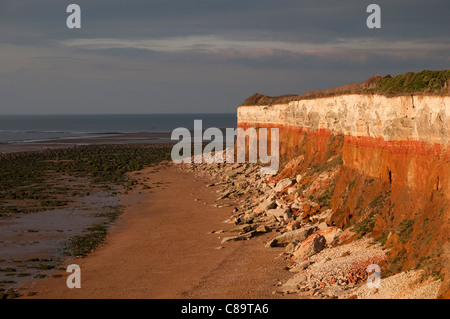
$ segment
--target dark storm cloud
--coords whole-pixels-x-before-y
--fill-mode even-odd
[[[255,36],[317,41],[338,37],[367,36],[365,25],[366,15],[365,10],[370,1],[351,0],[341,1],[330,0],[326,1],[258,0],[193,0],[189,1],[175,0],[156,1],[128,0],[101,0],[93,1],[81,0],[76,2],[83,8],[83,22],[86,29],[81,32],[81,36],[96,37],[132,37],[151,36],[158,37],[199,35],[212,33],[230,36]],[[383,28],[390,29],[382,35],[388,37],[416,38],[424,36],[433,37],[447,36],[448,26],[449,3],[445,0],[424,1],[420,0],[403,1],[397,0],[376,1],[382,8]],[[71,1],[42,0],[38,1],[11,1],[2,2],[0,15],[3,26],[24,30],[28,29],[32,34],[41,31],[42,36],[66,37],[69,31],[59,27],[65,23],[65,8]],[[3,33],[2,36],[11,39],[16,35]]]
[[[448,16],[450,5],[447,0],[418,1],[383,0],[375,2],[381,6],[382,29],[370,31],[366,26],[366,6],[374,1],[347,0],[343,1],[247,0],[190,0],[143,1],[134,0],[12,1],[0,1],[0,79],[3,101],[0,113],[72,113],[95,112],[99,113],[144,112],[215,112],[234,111],[237,104],[256,91],[272,95],[301,92],[364,80],[374,74],[394,74],[425,69],[443,69],[449,66],[450,41]],[[82,29],[70,30],[65,26],[67,5],[74,2],[82,8]]]

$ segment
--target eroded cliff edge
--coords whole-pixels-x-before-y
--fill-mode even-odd
[[[339,227],[354,229],[358,238],[368,234],[383,244],[389,252],[389,264],[383,272],[387,275],[413,268],[422,268],[430,275],[444,279],[440,292],[443,297],[449,297],[450,233],[449,193],[450,189],[450,156],[448,148],[450,127],[449,116],[450,96],[442,95],[410,94],[392,97],[374,94],[344,94],[335,96],[295,100],[273,105],[241,105],[238,109],[238,126],[244,128],[251,127],[262,128],[279,127],[281,165],[280,172],[275,178],[301,176],[301,196],[316,200],[324,209],[331,208],[334,212],[329,222]]]

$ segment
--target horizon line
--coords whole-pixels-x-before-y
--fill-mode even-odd
[[[193,112],[189,113],[182,112],[178,113],[4,113],[0,113],[0,116],[33,116],[56,115],[194,115],[203,114],[207,115],[216,114],[218,115],[223,114],[236,114],[236,112]]]

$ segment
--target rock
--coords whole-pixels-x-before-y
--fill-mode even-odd
[[[233,193],[236,191],[228,191],[222,194],[222,195],[217,198],[217,200],[221,200],[227,198]]]
[[[229,231],[231,232],[246,233],[252,230],[252,225],[248,224],[244,224],[239,226],[235,228]]]
[[[300,228],[300,223],[297,221],[292,221],[287,224],[286,229],[287,231],[291,231],[296,230]]]
[[[275,247],[277,246],[278,242],[276,239],[273,239],[269,241],[265,246],[266,248],[270,248]]]
[[[312,206],[308,204],[304,204],[306,205],[303,205],[302,210],[304,213],[309,214],[311,210]]]
[[[290,210],[289,211],[288,213],[284,213],[283,215],[283,219],[286,223],[287,222],[293,221],[292,214]]]
[[[313,226],[314,227],[306,227],[302,228],[292,231],[286,232],[276,237],[275,237],[279,243],[284,243],[291,242],[295,240],[299,242],[303,242],[307,237],[314,233],[317,229],[317,228]]]
[[[284,200],[280,199],[276,199],[275,201],[276,205],[280,208],[286,208],[286,204],[285,204]]]
[[[285,247],[285,253],[291,254],[292,253],[293,253],[296,247],[299,243],[299,241],[295,240],[291,242]]]
[[[325,248],[326,244],[326,240],[324,236],[315,233],[307,238],[294,252],[293,256],[295,261],[299,262],[319,252]]]
[[[297,210],[302,210],[303,206],[303,203],[298,199],[297,199],[291,204],[291,208],[293,208]]]
[[[274,189],[276,192],[280,192],[284,190],[286,188],[292,185],[293,183],[291,179],[287,178],[286,179],[280,180],[276,185]]]
[[[257,214],[261,212],[267,212],[268,210],[276,208],[276,202],[272,200],[267,200],[259,204],[255,210],[255,211]]]
[[[279,221],[285,220],[289,219],[292,215],[290,208],[279,208],[277,209],[271,209],[267,211],[267,215],[268,217],[273,216]]]
[[[256,228],[256,232],[261,233],[265,233],[270,231],[270,229],[265,225],[261,225]]]
[[[342,230],[334,226],[330,226],[332,227],[327,227],[319,230],[314,233],[317,234],[324,236],[325,240],[326,240],[326,244],[329,244],[339,237],[339,236],[342,232]]]
[[[245,233],[244,233],[237,236],[225,237],[223,238],[221,243],[223,244],[227,242],[234,241],[249,239],[249,238],[253,237],[254,234],[256,234],[256,231],[250,231]]]
[[[238,189],[244,189],[248,186],[248,182],[244,180],[240,181],[238,181],[234,183],[234,186]]]
[[[289,270],[291,272],[300,272],[308,268],[313,262],[308,260],[306,261],[304,261],[300,262]]]
[[[272,215],[273,216],[268,216],[265,221],[268,223],[272,223],[277,221],[276,217]]]
[[[243,218],[243,219],[246,224],[250,224],[254,222],[252,221],[257,217],[255,213],[246,213]]]
[[[328,227],[327,223],[323,222],[322,222],[320,223],[319,223],[317,227],[321,230],[322,229],[328,228]]]
[[[327,209],[318,215],[317,218],[318,222],[320,223],[324,222],[325,223],[329,226],[333,225],[332,224],[331,218],[333,214],[333,212],[331,209]]]
[[[300,174],[296,176],[296,182],[299,183],[302,179],[303,176]]]
[[[240,235],[239,236],[240,239],[248,239],[252,237],[256,234],[256,231],[254,230],[252,231],[251,231],[244,233]]]
[[[221,244],[223,244],[227,242],[239,240],[239,236],[233,236],[229,237],[224,237],[222,240]]]
[[[257,206],[254,210],[254,213],[257,215],[259,215],[265,212],[264,210],[258,207]]]

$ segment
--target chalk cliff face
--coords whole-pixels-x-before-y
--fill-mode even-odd
[[[367,94],[350,94],[337,96],[294,101],[284,104],[249,106],[238,106],[238,126],[243,128],[252,127],[279,127],[281,163],[285,165],[279,176],[291,176],[302,175],[304,183],[303,195],[321,199],[323,205],[331,208],[334,212],[332,219],[335,225],[343,228],[352,226],[381,240],[390,250],[392,272],[419,266],[435,273],[445,274],[445,280],[440,293],[449,298],[450,214],[450,156],[449,145],[450,123],[450,96],[424,95],[408,95],[391,97]]]
[[[450,96],[405,96],[389,97],[378,95],[359,95],[355,94],[306,100],[294,101],[284,104],[268,106],[239,106],[238,111],[238,122],[252,124],[267,124],[300,127],[310,130],[324,129],[336,133],[357,137],[381,138],[386,141],[405,140],[411,140],[432,143],[447,144],[449,140],[450,123],[447,119],[450,111],[445,108],[450,105]]]

